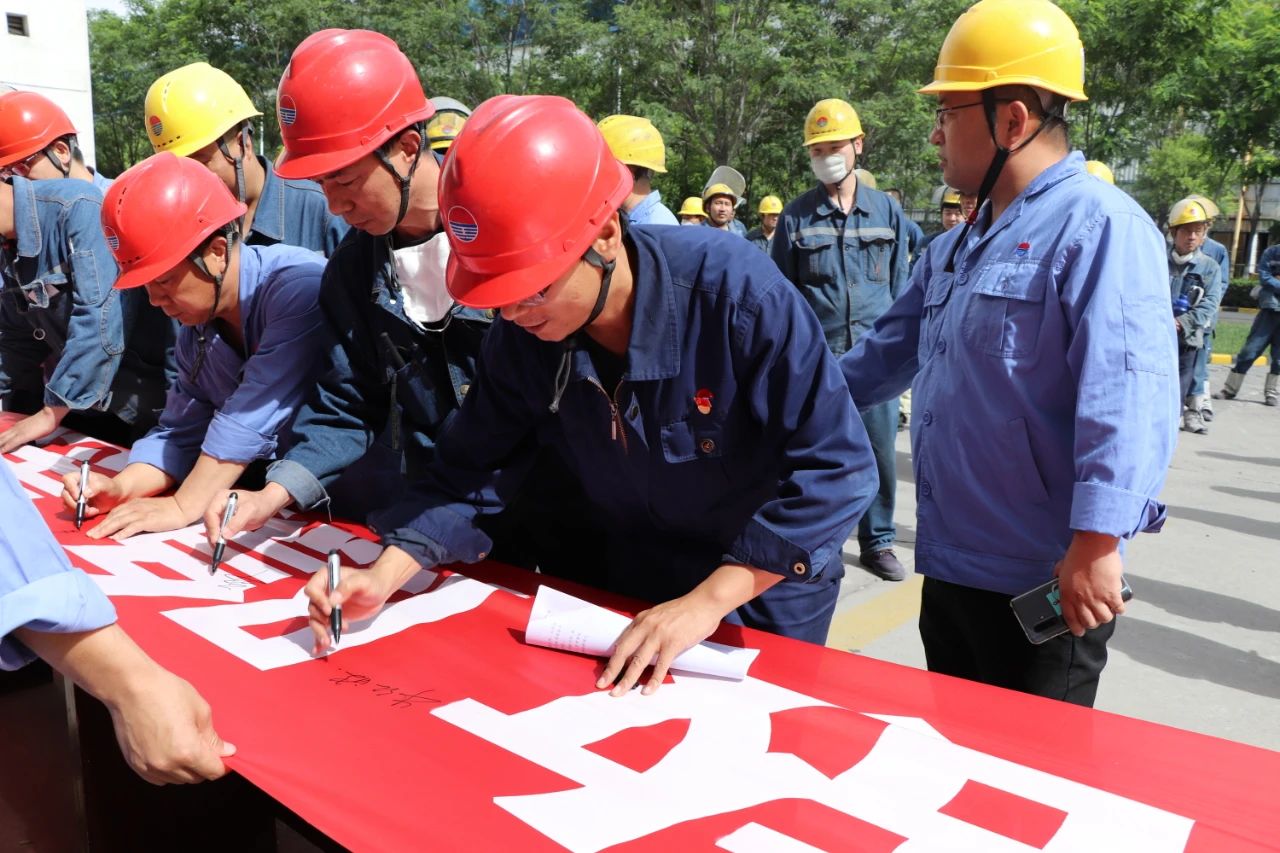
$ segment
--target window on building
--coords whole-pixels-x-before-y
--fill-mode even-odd
[[[27,15],[14,14],[10,13],[6,14],[7,26],[7,30],[10,35],[25,36],[29,36],[28,23]]]

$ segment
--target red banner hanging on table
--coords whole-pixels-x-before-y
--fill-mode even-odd
[[[86,458],[103,474],[118,471],[128,459],[119,449],[69,434],[5,457],[68,553],[112,597],[124,626],[157,661],[191,681],[213,706],[216,727],[239,749],[230,766],[342,845],[355,850],[472,849],[626,851],[977,850],[1204,851],[1280,849],[1280,753],[988,687],[726,625],[712,640],[761,650],[742,682],[676,673],[655,695],[614,698],[593,688],[601,660],[527,645],[522,637],[537,586],[545,582],[623,611],[635,603],[492,563],[420,575],[372,622],[352,626],[335,653],[313,660],[301,587],[335,547],[347,565],[369,565],[380,550],[366,530],[287,517],[229,543],[223,569],[211,577],[202,527],[98,543],[79,533],[58,499],[62,477]]]

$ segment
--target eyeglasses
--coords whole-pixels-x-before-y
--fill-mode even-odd
[[[949,107],[940,107],[935,110],[935,121],[933,126],[935,130],[940,130],[943,128],[945,115],[952,112],[969,108],[983,105],[984,101],[981,100],[973,102]],[[992,102],[999,103],[1007,103],[1013,100],[1009,98],[995,98]]]
[[[0,176],[6,177],[15,175],[24,178],[28,177],[31,170],[37,160],[46,154],[46,150],[42,149],[24,159],[11,164],[0,169]]]

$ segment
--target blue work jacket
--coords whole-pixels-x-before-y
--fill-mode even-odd
[[[908,275],[910,258],[905,214],[888,195],[859,183],[851,211],[847,214],[832,202],[821,183],[790,202],[781,215],[772,241],[771,256],[782,272],[799,290],[819,318],[828,347],[838,356],[848,351],[900,293]]]
[[[970,587],[1017,595],[1049,579],[1077,529],[1125,538],[1161,527],[1166,509],[1157,499],[1175,445],[1180,407],[1176,344],[1164,271],[1164,241],[1147,215],[1125,193],[1086,174],[1083,156],[1076,151],[1038,175],[993,224],[988,203],[955,256],[954,272],[946,272],[947,259],[965,229],[956,227],[937,237],[918,263],[903,294],[840,364],[859,407],[890,400],[910,386],[913,394],[911,432],[918,511],[916,569],[923,574]]]
[[[1206,331],[1214,325],[1225,286],[1221,278],[1219,263],[1198,249],[1186,263],[1179,263],[1173,256],[1171,251],[1167,253],[1169,277],[1169,289],[1171,302],[1181,296],[1190,296],[1193,287],[1201,288],[1201,297],[1198,303],[1176,318],[1184,342],[1188,347],[1202,347]]]
[[[274,457],[296,411],[315,384],[326,348],[327,332],[317,303],[324,260],[312,251],[292,246],[239,246],[239,291],[244,352],[221,335],[216,324],[206,328],[205,361],[193,379],[192,374],[199,350],[197,327],[182,327],[177,345],[178,378],[170,390],[158,425],[132,446],[129,462],[151,464],[178,480],[184,479],[202,453],[222,461],[245,463]]]
[[[1259,286],[1258,305],[1261,310],[1280,310],[1280,244],[1268,247],[1264,252],[1258,264]]]
[[[772,241],[772,237],[766,238],[761,228],[756,228],[749,231],[746,236],[746,239],[762,251],[769,254]]]
[[[373,450],[380,462],[369,461],[376,471],[364,471],[363,479],[381,478],[383,482],[369,484],[368,495],[352,499],[369,503],[350,509],[363,520],[369,509],[395,499],[402,487],[403,471],[424,469],[434,451],[435,436],[447,418],[457,409],[469,389],[482,340],[493,313],[455,306],[446,322],[426,331],[405,315],[402,294],[394,272],[390,239],[353,229],[325,268],[319,301],[330,333],[325,371],[293,423],[292,447],[268,471],[267,480],[283,486],[301,509],[310,509],[329,502],[328,489],[348,468]]]
[[[264,157],[258,156],[265,171],[265,180],[250,229],[244,240],[248,245],[269,245],[281,243],[313,250],[327,257],[332,255],[350,228],[343,219],[330,213],[327,201],[319,185],[309,180],[283,179],[277,175],[272,164]]]
[[[63,549],[57,542],[7,464],[0,461],[0,670],[14,670],[33,660],[36,656],[10,633],[21,627],[52,633],[70,633],[94,630],[116,622],[115,610],[107,597],[87,575],[71,566]]]
[[[747,623],[787,634],[833,604],[843,570],[841,547],[879,485],[868,440],[812,313],[768,259],[736,238],[710,229],[632,227],[626,236],[634,282],[633,326],[619,382],[607,389],[589,347],[541,341],[507,320],[496,321],[487,338],[475,383],[462,409],[441,435],[436,459],[404,504],[378,521],[386,544],[400,546],[426,565],[483,560],[493,545],[476,523],[479,516],[499,510],[518,486],[521,465],[538,446],[555,448],[576,476],[610,539],[609,553],[601,556],[608,589],[654,601],[685,594],[725,562],[738,562],[779,574],[785,579],[758,599],[766,612]],[[825,636],[829,609],[817,632]]]
[[[1229,255],[1225,246],[1211,237],[1207,237],[1199,249],[1219,265],[1224,288],[1230,283],[1231,273]]]
[[[3,291],[0,300],[0,399],[17,392],[42,405],[110,412],[130,423],[160,407],[165,387],[164,364],[170,324],[161,312],[149,305],[144,291],[119,291],[112,288],[118,271],[104,238],[100,223],[102,195],[90,182],[74,179],[29,181],[16,175],[12,180],[16,239],[0,252]]]
[[[631,210],[627,212],[630,223],[634,225],[679,225],[678,221],[674,214],[662,203],[659,191],[653,190],[646,196]]]

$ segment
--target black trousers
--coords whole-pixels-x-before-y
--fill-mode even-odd
[[[919,627],[929,671],[941,673],[1092,708],[1096,695],[1099,677],[1107,659],[1107,643],[1116,628],[1114,620],[1086,633],[1081,639],[1067,633],[1037,646],[1029,642],[1012,611],[1009,595],[963,586],[928,577],[924,579]]]

